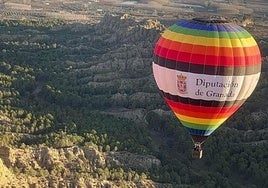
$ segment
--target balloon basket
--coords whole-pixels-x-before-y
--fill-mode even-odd
[[[196,159],[201,159],[202,157],[203,151],[201,147],[201,143],[195,143],[194,148],[192,153],[192,157]]]

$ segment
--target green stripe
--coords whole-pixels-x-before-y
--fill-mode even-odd
[[[226,32],[210,31],[206,31],[194,29],[191,29],[179,26],[175,24],[171,26],[168,29],[173,32],[189,35],[205,37],[210,38],[228,38],[226,39],[250,38],[251,36],[246,30],[238,32]]]
[[[192,123],[180,120],[183,125],[183,126],[194,129],[203,130],[209,130],[213,131],[217,129],[220,125],[221,124],[217,125],[204,125]]]

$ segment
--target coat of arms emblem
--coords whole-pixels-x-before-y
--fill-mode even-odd
[[[177,86],[179,93],[184,94],[188,93],[187,92],[187,85],[186,81],[187,77],[181,74],[179,75],[177,75]]]

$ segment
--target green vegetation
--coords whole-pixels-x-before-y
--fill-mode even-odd
[[[256,91],[249,101],[217,131],[208,139],[204,146],[204,159],[197,161],[193,160],[190,155],[192,146],[191,139],[173,115],[159,115],[153,109],[169,110],[159,95],[152,77],[151,63],[152,51],[153,45],[159,33],[153,29],[147,30],[141,27],[130,30],[121,26],[119,33],[106,29],[106,25],[71,25],[58,20],[47,21],[0,21],[0,129],[1,133],[0,140],[1,144],[14,147],[24,147],[28,145],[33,147],[46,146],[57,148],[94,145],[100,151],[128,151],[133,153],[154,155],[161,160],[161,167],[154,167],[147,171],[141,171],[137,169],[105,167],[97,169],[95,176],[115,181],[122,180],[137,181],[141,178],[149,178],[156,182],[171,183],[174,187],[178,186],[189,185],[193,187],[268,187],[268,136],[267,125],[268,121],[267,108],[268,77],[266,72],[262,73],[261,80]],[[114,109],[135,109],[142,108],[146,113],[144,124],[134,120],[106,113]],[[42,169],[38,172],[25,172],[39,176],[47,176],[48,172]],[[49,169],[51,174],[60,174],[62,169]],[[83,169],[76,171],[76,177],[84,177]],[[135,96],[141,92],[144,94]]]

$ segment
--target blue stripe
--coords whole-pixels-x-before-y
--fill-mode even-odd
[[[237,25],[231,25],[223,23],[204,23],[192,20],[182,20],[184,21],[180,21],[176,24],[179,26],[192,29],[202,30],[209,31],[226,32],[236,32],[243,31],[245,30],[241,27]]]
[[[208,136],[214,132],[214,130],[204,130],[194,129],[186,127],[185,127],[187,131],[191,134],[201,136]]]

